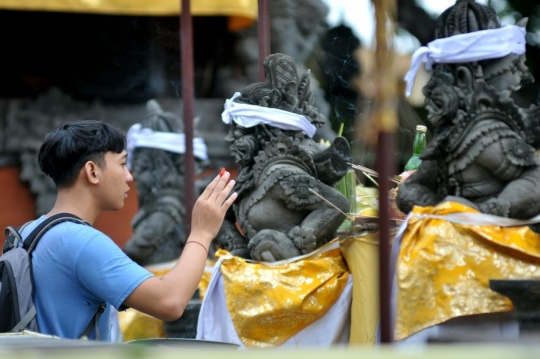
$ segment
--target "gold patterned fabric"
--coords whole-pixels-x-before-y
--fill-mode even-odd
[[[129,309],[118,313],[119,323],[124,342],[141,339],[158,338],[165,338],[166,334],[163,321],[133,309]],[[212,271],[215,262],[211,260],[207,260],[206,267],[198,287],[201,300],[203,299],[206,292]],[[177,262],[175,261],[152,266],[146,268],[156,276],[160,278],[171,270]]]
[[[134,340],[156,338],[166,338],[166,334],[163,322],[158,319],[133,309],[128,309],[125,311],[118,313],[120,331],[121,331],[123,339],[126,342]]]
[[[395,332],[395,339],[400,340],[428,327],[442,323],[453,318],[469,315],[511,311],[512,305],[509,299],[489,289],[489,279],[527,279],[540,277],[540,236],[532,231],[527,226],[505,227],[490,225],[474,225],[448,221],[445,216],[460,214],[465,217],[469,214],[479,214],[476,210],[457,203],[446,202],[436,207],[415,207],[402,240],[396,268],[397,290],[397,306]]]
[[[239,338],[248,347],[270,347],[282,344],[325,314],[339,298],[348,280],[349,272],[338,245],[336,248],[327,251],[323,249],[307,257],[278,264],[250,262],[238,257],[230,256],[226,251],[218,251],[217,256],[228,255],[223,260],[221,265],[226,303]],[[335,240],[327,245],[337,245]]]

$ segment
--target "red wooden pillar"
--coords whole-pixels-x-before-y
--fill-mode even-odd
[[[391,304],[391,288],[392,280],[390,270],[390,246],[391,236],[389,192],[391,188],[391,182],[386,179],[395,175],[393,134],[398,126],[396,107],[397,100],[396,91],[397,79],[393,78],[391,69],[392,65],[393,51],[388,39],[389,31],[388,22],[395,20],[396,8],[396,0],[372,0],[375,8],[376,26],[376,74],[378,78],[376,97],[376,119],[379,132],[377,144],[377,169],[380,178],[379,185],[379,277],[380,331],[382,343],[391,343],[393,339]]]
[[[189,235],[191,227],[192,210],[195,202],[195,163],[193,149],[194,125],[193,126],[194,110],[194,74],[193,51],[192,17],[191,12],[191,0],[181,0],[180,36],[181,46],[181,75],[182,89],[183,115],[185,139],[185,154],[184,158],[185,180],[186,229],[186,235]]]
[[[377,148],[377,170],[379,174],[379,235],[379,296],[380,318],[380,331],[382,343],[391,343],[393,338],[392,332],[391,309],[391,288],[392,280],[390,270],[390,240],[391,242],[389,211],[389,192],[392,188],[390,181],[384,180],[395,175],[394,168],[394,142],[392,132],[384,131],[379,132]]]
[[[263,64],[265,59],[270,53],[270,18],[268,2],[270,0],[258,0],[258,33],[259,55],[259,81],[264,83],[265,79],[264,68]]]

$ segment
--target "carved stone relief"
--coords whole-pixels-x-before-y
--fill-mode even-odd
[[[29,184],[30,190],[36,197],[36,215],[40,216],[48,212],[53,206],[56,199],[56,188],[52,180],[39,170],[36,155],[46,134],[64,122],[71,121],[86,117],[101,118],[102,108],[98,102],[91,104],[75,101],[67,95],[55,89],[34,100],[11,99],[7,101],[6,120],[5,151],[18,155],[21,167],[21,181]]]

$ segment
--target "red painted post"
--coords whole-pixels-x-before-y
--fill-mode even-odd
[[[393,50],[388,41],[389,29],[388,23],[394,21],[396,14],[396,0],[372,0],[375,8],[376,28],[376,48],[375,52],[376,74],[378,81],[376,85],[376,119],[379,132],[377,144],[377,170],[379,174],[379,293],[380,319],[380,339],[383,344],[392,343],[393,339],[391,304],[391,286],[392,280],[390,270],[390,247],[391,233],[389,192],[393,184],[386,179],[395,176],[394,149],[393,133],[397,130],[398,122],[396,107],[397,99],[397,80],[393,74],[392,68]]]
[[[391,288],[390,263],[390,245],[391,235],[390,230],[391,226],[389,216],[389,192],[392,188],[392,182],[383,179],[389,178],[395,176],[394,167],[394,142],[392,132],[381,131],[379,134],[377,148],[377,170],[380,179],[379,184],[379,275],[380,280],[379,287],[380,325],[381,343],[391,343],[393,339],[392,331],[391,312]]]
[[[186,228],[186,235],[190,235],[192,211],[195,201],[195,166],[193,148],[194,127],[193,123],[194,113],[194,74],[193,51],[192,17],[191,13],[190,0],[181,0],[180,34],[181,50],[181,75],[182,89],[183,115],[185,139],[185,147],[184,166],[185,174],[184,178],[185,182]]]
[[[263,64],[265,59],[270,53],[270,19],[268,0],[258,0],[258,32],[259,54],[259,81],[264,83],[265,79],[264,68]]]

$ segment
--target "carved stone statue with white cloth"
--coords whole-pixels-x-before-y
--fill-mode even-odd
[[[401,185],[397,198],[398,207],[407,214],[414,206],[432,206],[450,198],[478,209],[483,213],[519,219],[526,219],[540,214],[540,164],[535,149],[540,147],[539,109],[533,105],[527,108],[519,107],[510,96],[523,85],[534,80],[525,65],[525,31],[526,19],[515,25],[501,26],[493,9],[470,0],[459,0],[437,19],[436,40],[416,52],[413,56],[411,69],[405,78],[407,85],[407,95],[411,91],[418,68],[424,61],[427,70],[434,71],[423,91],[426,97],[426,108],[433,131],[433,139],[428,145],[422,156],[423,161],[419,169]]]
[[[181,119],[175,114],[163,111],[155,100],[150,100],[147,104],[147,119],[140,124],[134,124],[129,130],[127,136],[128,167],[132,172],[138,192],[139,210],[132,220],[133,236],[127,243],[123,250],[132,259],[141,265],[146,265],[178,259],[183,249],[185,243],[184,218],[185,220],[183,155],[185,151],[185,139]],[[196,168],[201,169],[207,158],[206,147],[202,138],[195,137],[194,142],[194,153],[196,160]]]
[[[291,57],[279,53],[268,56],[264,62],[266,82],[252,84],[226,102],[222,120],[232,126],[227,137],[231,152],[239,166],[239,174],[236,180],[235,190],[239,195],[228,218],[225,222],[218,237],[220,246],[235,255],[262,261],[273,262],[309,253],[331,240],[345,217],[342,213],[350,208],[347,199],[332,186],[347,173],[350,146],[344,138],[338,137],[331,146],[317,144],[312,138],[317,128],[326,120],[313,105],[313,95],[309,89],[310,73],[300,74],[297,65]]]

